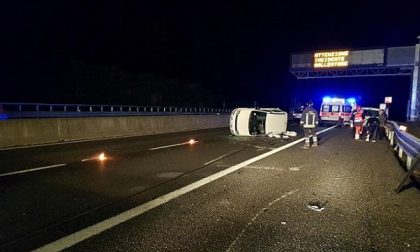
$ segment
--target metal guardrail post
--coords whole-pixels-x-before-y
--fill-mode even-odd
[[[392,130],[390,133],[390,146],[393,146],[394,144],[394,134],[395,134]]]
[[[406,162],[406,166],[407,170],[410,170],[412,167],[412,158],[409,156],[407,156]]]

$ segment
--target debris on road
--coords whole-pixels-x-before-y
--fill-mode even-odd
[[[271,133],[270,132],[267,136],[271,138],[273,137],[278,138],[278,139],[282,137],[280,134]]]
[[[281,139],[279,138],[285,139],[289,139],[291,137],[295,137],[297,136],[297,132],[293,131],[287,131],[285,132],[280,134],[272,133],[267,134],[268,137],[273,138],[273,137],[276,138]]]
[[[324,210],[326,205],[328,201],[326,201],[323,203],[320,201],[311,201],[313,202],[309,202],[307,206],[310,209],[314,211],[320,212]]]

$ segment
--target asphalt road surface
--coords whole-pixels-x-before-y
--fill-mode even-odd
[[[219,129],[162,135],[68,144],[0,151],[0,222],[0,250],[21,251],[42,247],[49,250],[58,244],[75,251],[205,250],[210,251],[271,250],[335,250],[420,251],[420,237],[418,230],[420,215],[420,195],[417,188],[409,187],[398,195],[393,191],[404,172],[385,141],[374,143],[353,141],[350,128],[335,128],[322,134],[319,147],[311,150],[300,150],[301,143],[292,144],[299,136],[288,141],[264,137],[234,137],[229,135],[228,129]],[[161,197],[220,173],[237,166],[234,172],[200,185],[194,190],[174,196],[170,201]],[[103,161],[93,159],[104,151],[110,159]],[[188,144],[188,139],[195,139],[198,143]],[[265,154],[268,156],[259,160],[254,158]],[[82,236],[81,242],[74,242]],[[161,200],[159,204],[149,204]]]

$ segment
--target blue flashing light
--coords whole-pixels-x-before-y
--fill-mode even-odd
[[[4,120],[8,119],[8,118],[7,114],[1,114],[0,112],[0,120]]]
[[[327,96],[323,97],[323,102],[331,102],[331,98],[332,97]]]
[[[356,99],[354,98],[347,98],[346,102],[347,100],[347,103],[351,104],[355,104],[356,103]]]

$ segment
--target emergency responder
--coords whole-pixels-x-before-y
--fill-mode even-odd
[[[380,121],[377,117],[373,116],[371,116],[366,122],[366,140],[364,141],[369,141],[371,138],[372,142],[376,142],[377,136],[378,136],[378,132]]]
[[[387,115],[386,115],[384,110],[382,109],[380,109],[379,112],[379,118],[378,118],[380,123],[379,128],[379,139],[382,140],[385,134],[385,125],[387,121]]]
[[[353,127],[355,128],[355,139],[358,140],[360,139],[360,134],[361,136],[364,122],[364,116],[363,111],[359,105],[358,106],[357,104],[356,109],[352,114]]]
[[[316,133],[316,127],[318,126],[319,120],[317,111],[313,108],[313,104],[311,100],[307,103],[307,107],[303,110],[301,119],[300,120],[300,124],[304,131],[304,137],[305,141],[304,146],[301,147],[305,149],[311,148],[310,147],[310,135],[312,135],[313,143],[312,147],[317,147],[318,143]]]

